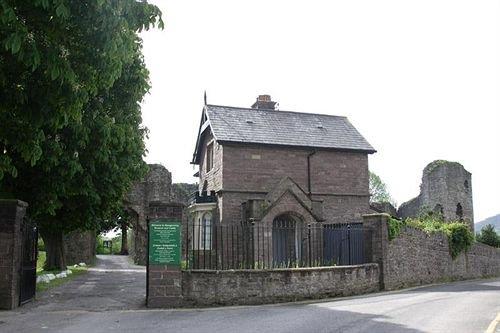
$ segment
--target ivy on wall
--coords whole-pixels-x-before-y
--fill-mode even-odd
[[[460,253],[465,252],[470,248],[474,241],[474,236],[468,225],[462,222],[445,222],[439,217],[427,215],[416,218],[411,218],[404,220],[400,220],[393,218],[389,218],[388,223],[388,228],[389,240],[393,240],[401,233],[402,229],[406,226],[421,230],[429,234],[441,232],[447,236],[450,248],[450,255],[455,259]]]

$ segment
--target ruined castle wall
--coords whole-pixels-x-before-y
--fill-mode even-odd
[[[441,205],[443,216],[447,221],[454,221],[462,219],[469,222],[473,225],[473,211],[471,174],[458,163],[446,163],[429,170],[424,170],[421,189],[422,205],[428,207],[432,210],[437,210],[436,206]],[[458,204],[461,208],[461,213],[460,210]]]
[[[420,196],[417,197],[409,201],[402,204],[399,208],[397,214],[397,216],[404,219],[410,217],[415,217],[419,215],[420,214],[421,204]]]
[[[131,212],[132,218],[131,220],[134,237],[133,243],[130,247],[130,252],[137,264],[146,265],[147,230],[146,213],[150,203],[155,202],[167,203],[171,201],[172,174],[163,166],[159,164],[150,164],[148,173],[143,180],[135,184],[131,190],[127,195],[125,202],[127,207]]]
[[[419,196],[407,202],[402,204],[398,211],[398,216],[402,218],[412,217],[416,217],[420,214],[430,211],[443,215],[445,221],[457,221],[462,220],[467,222],[473,230],[473,212],[472,183],[471,174],[460,164],[455,162],[441,161],[434,161],[424,168]]]

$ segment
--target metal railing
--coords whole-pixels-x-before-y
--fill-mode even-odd
[[[228,270],[233,269],[264,269],[331,266],[338,265],[352,265],[366,263],[365,245],[371,238],[371,230],[363,228],[362,224],[331,224],[309,225],[288,223],[275,223],[271,226],[254,223],[238,223],[227,225],[214,225],[199,223],[189,223],[186,228],[185,237],[185,248],[186,269]]]
[[[204,203],[211,203],[216,202],[216,198],[215,193],[214,191],[208,192],[205,191],[200,194],[197,190],[196,192],[192,193],[189,198],[189,204]]]

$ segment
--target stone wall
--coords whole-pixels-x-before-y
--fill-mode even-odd
[[[63,240],[65,257],[67,265],[72,265],[80,263],[92,264],[94,262],[96,254],[96,235],[94,231],[81,231],[77,230],[65,235],[64,236]]]
[[[22,248],[21,224],[26,212],[27,204],[21,201],[15,200],[0,200],[0,309],[8,310],[16,308],[19,304],[20,275]]]
[[[477,242],[465,253],[461,253],[457,258],[453,259],[450,254],[448,239],[445,235],[440,233],[428,234],[422,230],[405,227],[397,237],[389,242],[388,236],[387,221],[390,215],[384,214],[373,214],[364,216],[364,225],[373,230],[372,246],[366,256],[373,262],[379,263],[381,274],[381,289],[389,290],[440,282],[500,276],[500,249],[491,247]]]
[[[371,202],[370,205],[370,209],[375,212],[378,213],[385,213],[391,215],[391,216],[396,218],[398,217],[396,208],[391,203],[387,202]]]
[[[193,184],[185,183],[173,183],[172,186],[172,196],[171,201],[174,202],[181,203],[187,206],[188,205],[192,195],[197,191],[198,191],[198,185],[197,183]]]
[[[172,307],[180,306],[182,301],[181,282],[182,275],[180,265],[161,265],[150,263],[147,267],[147,278],[146,305],[153,308]],[[180,203],[151,203],[148,208],[147,213],[150,218],[149,223],[154,223],[153,219],[160,219],[169,220],[173,222],[181,222],[183,225],[184,213],[184,205]]]
[[[149,171],[145,178],[134,185],[124,200],[124,204],[130,213],[134,240],[132,246],[129,247],[129,253],[133,256],[135,263],[142,265],[146,265],[147,229],[146,223],[148,206],[152,203],[167,203],[171,202],[172,196],[171,191],[172,177],[170,172],[163,166],[159,164],[149,164]]]
[[[218,168],[211,173],[205,174],[201,167],[200,178],[200,187],[207,180],[207,191],[218,191],[218,206],[222,223],[227,224],[241,221],[241,204],[249,200],[261,200],[265,198],[266,194],[274,190],[285,177],[290,177],[303,191],[308,192],[307,156],[311,153],[311,149],[286,147],[225,144],[214,150],[214,165],[223,161],[223,167]],[[335,223],[358,222],[362,219],[362,215],[369,212],[368,167],[367,155],[362,153],[326,150],[317,150],[315,154],[311,156],[311,199],[322,204],[321,210],[326,222]]]
[[[500,250],[483,244],[477,243],[472,246],[467,253],[462,253],[453,260],[449,251],[449,244],[446,235],[440,233],[428,234],[420,230],[407,227],[402,231],[400,235],[388,243],[387,254],[384,265],[384,277],[385,289],[389,290],[453,280],[460,280],[500,276]]]
[[[205,147],[201,152],[200,158],[199,171],[200,178],[199,189],[200,192],[205,191],[218,191],[222,189],[223,183],[222,173],[223,163],[223,146],[216,142],[213,137],[209,130],[202,138],[202,143],[201,147]],[[206,148],[209,144],[213,144],[213,162],[211,170],[207,170],[207,158],[206,154],[207,150]]]
[[[202,271],[182,271],[182,293],[183,303],[186,307],[191,305],[201,306],[272,303],[329,297],[355,295],[379,291],[379,270],[377,264],[364,264],[366,265],[313,268],[263,270]]]

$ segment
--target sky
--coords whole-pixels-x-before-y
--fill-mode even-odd
[[[143,123],[149,130],[147,163],[162,163],[172,173],[174,182],[196,182],[195,171],[190,162],[193,153],[203,105],[203,94],[206,90],[209,104],[249,107],[259,94],[270,94],[281,110],[288,110],[346,116],[378,152],[369,158],[369,167],[387,184],[390,194],[400,204],[418,195],[423,168],[433,160],[443,159],[461,162],[472,175],[475,222],[500,213],[500,112],[499,108],[500,76],[500,1],[420,0],[369,1],[217,0],[152,0],[163,12],[164,30],[153,29],[142,33],[145,61],[149,70],[152,88],[142,103]]]

